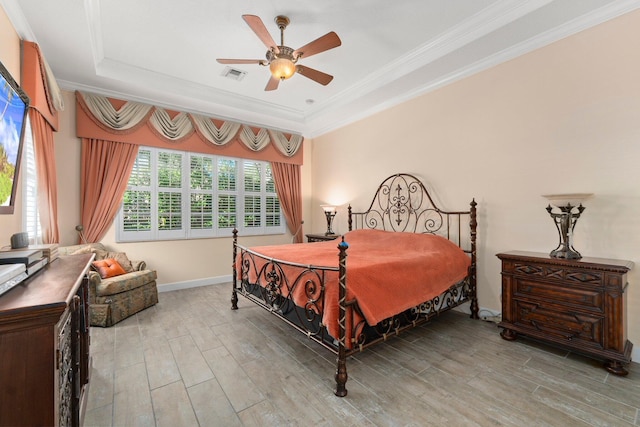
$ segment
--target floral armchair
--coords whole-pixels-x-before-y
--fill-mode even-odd
[[[158,296],[156,280],[157,276],[156,271],[147,269],[145,261],[129,260],[124,252],[111,252],[100,243],[91,243],[58,248],[60,256],[90,253],[96,254],[94,264],[88,273],[89,287],[90,326],[108,327],[158,302]],[[115,264],[123,269],[118,268],[117,275],[109,277],[113,272],[107,273],[100,267],[101,263],[95,261],[105,261],[111,265]]]

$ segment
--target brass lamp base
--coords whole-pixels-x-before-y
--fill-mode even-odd
[[[579,259],[583,256],[572,246],[573,232],[578,219],[585,208],[581,204],[578,206],[572,206],[570,203],[565,206],[558,206],[559,213],[551,211],[554,210],[550,204],[546,209],[554,221],[558,232],[560,241],[556,249],[550,252],[550,257],[565,259]]]
[[[325,212],[325,214],[327,222],[327,230],[324,235],[331,235],[335,234],[332,229],[332,221],[336,214],[335,212]]]

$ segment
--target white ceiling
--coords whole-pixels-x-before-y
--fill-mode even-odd
[[[135,101],[294,132],[313,137],[352,122],[640,7],[640,0],[326,0],[318,2],[286,0],[180,0],[0,0],[2,5],[21,38],[38,43],[61,87],[68,90],[82,90]],[[277,91],[264,92],[269,76],[268,69],[257,65],[232,66],[248,73],[240,82],[221,76],[226,66],[216,62],[216,58],[263,59],[267,49],[242,18],[243,13],[260,16],[276,42],[280,42],[279,31],[274,21],[276,15],[286,15],[292,20],[285,32],[285,44],[295,49],[331,31],[335,31],[342,40],[342,46],[305,59],[300,63],[332,75],[335,79],[326,87],[299,75],[281,83]]]

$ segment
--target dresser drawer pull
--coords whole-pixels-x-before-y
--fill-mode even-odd
[[[580,332],[576,332],[571,334],[561,333],[568,341],[570,341],[575,337],[579,336]],[[538,331],[542,331],[538,324],[535,320],[530,320],[531,325],[535,327]]]
[[[536,321],[534,320],[530,320],[530,322],[537,330],[541,331],[541,330]]]

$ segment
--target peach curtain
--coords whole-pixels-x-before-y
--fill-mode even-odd
[[[49,124],[55,132],[58,130],[59,122],[59,111],[64,110],[64,106],[61,93],[56,81],[41,52],[38,45],[32,42],[22,41],[22,57],[21,80],[21,86],[30,98],[30,106],[39,112]]]
[[[53,132],[58,130],[59,111],[64,109],[61,92],[50,69],[37,44],[23,40],[22,45],[21,86],[30,98],[30,106],[29,115],[33,134],[36,169],[38,182],[38,209],[43,243],[59,243],[59,236],[57,202],[57,179]]]
[[[301,180],[300,165],[274,162],[271,165],[276,189],[285,218],[290,232],[294,235],[293,239],[294,243],[302,243],[303,239],[302,222],[302,203]]]
[[[59,237],[57,204],[57,179],[53,130],[49,123],[37,109],[30,108],[30,121],[33,134],[35,161],[36,162],[38,194],[38,209],[43,243],[59,243]]]
[[[85,239],[89,242],[99,242],[112,224],[119,208],[138,152],[138,145],[96,139],[82,138],[81,195],[81,216]]]

